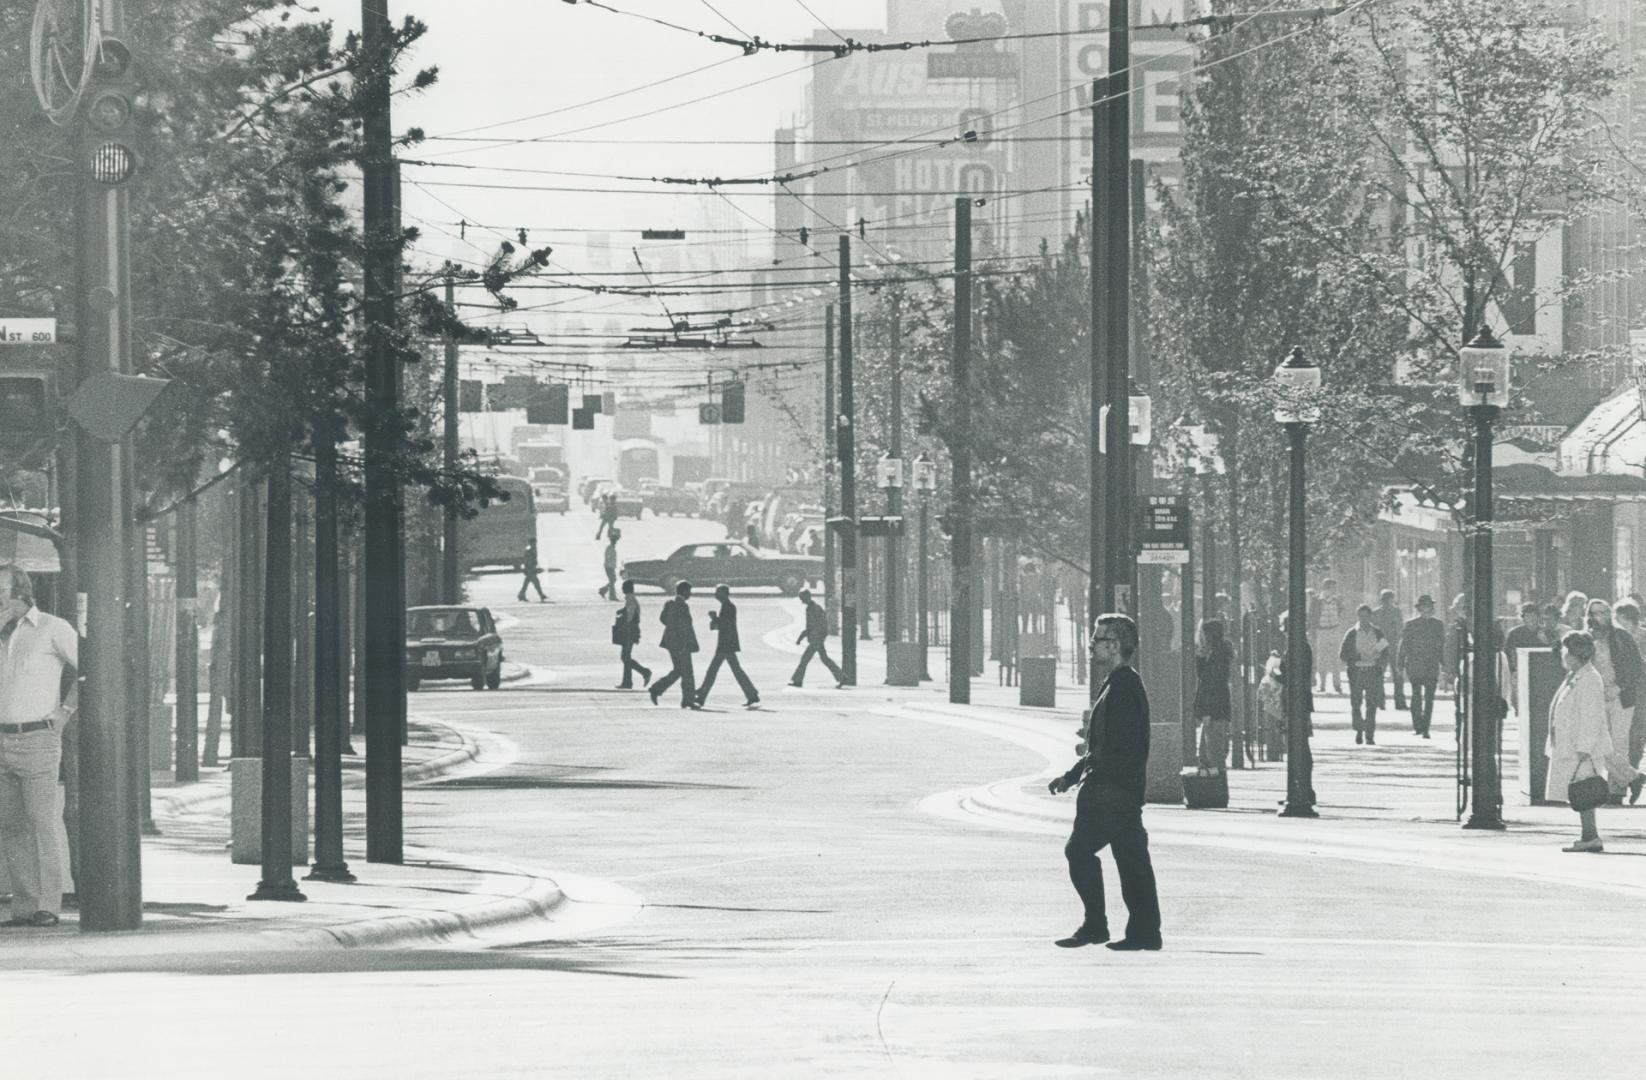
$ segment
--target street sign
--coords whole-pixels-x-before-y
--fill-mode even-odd
[[[904,517],[889,515],[887,516],[864,516],[857,519],[859,535],[863,537],[903,536],[904,532]]]
[[[1140,549],[1137,562],[1146,565],[1186,564],[1190,558],[1191,512],[1187,495],[1148,495],[1145,505]]]
[[[24,318],[22,319],[0,319],[0,345],[35,345],[56,343],[56,320],[52,318]]]

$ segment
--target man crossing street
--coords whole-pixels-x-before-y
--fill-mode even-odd
[[[681,581],[676,586],[674,598],[666,603],[659,618],[665,629],[659,645],[669,654],[672,664],[672,671],[654,684],[648,693],[655,706],[664,692],[678,681],[682,691],[681,708],[698,709],[692,656],[699,648],[688,603],[692,589],[690,581]]]
[[[818,656],[837,681],[837,688],[845,687],[844,674],[826,652],[826,639],[828,635],[828,621],[825,609],[814,601],[809,589],[800,589],[798,596],[805,606],[805,628],[796,640],[797,644],[803,641],[808,645],[791,679],[791,686],[802,687],[806,670],[813,656]]]
[[[730,599],[729,586],[720,583],[713,592],[720,605],[719,610],[709,614],[710,627],[717,631],[716,650],[696,695],[697,705],[705,705],[719,669],[723,663],[730,668],[746,698],[746,707],[752,707],[760,702],[758,692],[740,664],[738,656],[740,649],[737,608]]]

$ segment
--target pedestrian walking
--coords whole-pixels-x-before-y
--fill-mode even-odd
[[[1429,739],[1435,693],[1445,655],[1446,627],[1434,614],[1435,602],[1428,593],[1419,596],[1415,604],[1416,616],[1405,623],[1396,667],[1410,684],[1410,707],[1414,734]]]
[[[1080,783],[1073,828],[1065,849],[1070,879],[1083,904],[1083,923],[1055,944],[1066,949],[1109,941],[1100,851],[1107,846],[1112,852],[1129,918],[1124,937],[1107,945],[1115,951],[1159,950],[1162,946],[1161,921],[1156,882],[1142,819],[1150,730],[1149,698],[1133,663],[1138,646],[1137,626],[1126,614],[1107,614],[1097,617],[1089,645],[1092,674],[1108,669],[1085,726],[1085,753],[1066,774],[1050,781],[1048,788],[1055,796]]]
[[[1337,581],[1329,577],[1323,583],[1318,596],[1312,624],[1311,643],[1312,652],[1320,661],[1316,674],[1319,689],[1324,692],[1329,678],[1334,692],[1342,693],[1341,667],[1337,660],[1339,640],[1344,626],[1343,602],[1337,591]]]
[[[1377,710],[1383,705],[1383,672],[1387,663],[1388,641],[1373,622],[1373,608],[1363,603],[1356,611],[1356,623],[1343,636],[1338,655],[1349,674],[1351,714],[1356,744],[1375,745],[1376,719]]]
[[[671,657],[672,670],[650,688],[649,693],[653,705],[658,704],[660,696],[678,681],[682,692],[681,708],[700,709],[695,697],[696,690],[692,656],[699,648],[688,603],[693,585],[688,581],[681,581],[676,585],[674,598],[666,603],[660,615],[660,621],[666,628],[659,644]]]
[[[600,539],[603,533],[615,527],[618,516],[617,496],[615,492],[606,492],[600,498],[600,507],[599,511],[600,519],[595,539]]]
[[[729,587],[723,583],[715,587],[714,595],[720,606],[718,611],[711,612],[709,616],[710,628],[717,632],[716,650],[695,697],[699,707],[705,704],[722,663],[729,667],[745,697],[745,707],[752,707],[760,702],[759,694],[740,664],[738,654],[740,650],[737,607],[730,599]]]
[[[620,645],[620,657],[623,665],[621,680],[616,688],[629,689],[633,688],[632,674],[638,672],[642,677],[644,686],[650,686],[652,671],[632,658],[633,647],[641,640],[640,616],[642,611],[634,594],[634,582],[625,580],[620,587],[625,605],[619,611],[613,627],[613,643]]]
[[[829,632],[827,615],[823,607],[814,601],[809,589],[801,589],[797,595],[804,605],[805,626],[795,643],[806,642],[807,646],[790,680],[792,686],[801,688],[808,665],[814,656],[818,657],[837,681],[837,688],[845,687],[844,674],[826,652],[826,639]]]
[[[608,540],[603,556],[603,566],[606,577],[606,584],[598,591],[601,597],[609,599],[618,599],[617,577],[620,564],[617,551],[617,544],[622,535],[621,530],[614,527],[607,534]]]
[[[517,600],[524,603],[527,599],[527,587],[535,588],[541,602],[547,602],[547,597],[538,578],[542,568],[539,562],[537,543],[535,538],[527,543],[521,561],[523,579],[517,595]]]
[[[1636,686],[1636,704],[1631,722],[1627,751],[1631,767],[1639,769],[1643,756],[1646,752],[1646,709],[1641,708],[1641,698],[1646,692],[1646,672]],[[1646,627],[1641,626],[1641,609],[1637,602],[1631,599],[1618,603],[1614,609],[1614,617],[1618,625],[1628,634],[1646,661]],[[1638,781],[1630,786],[1631,804],[1638,802],[1643,785]]]
[[[1596,653],[1595,639],[1588,633],[1573,630],[1562,639],[1562,662],[1568,674],[1551,701],[1549,729],[1545,749],[1548,759],[1545,799],[1571,804],[1580,816],[1580,838],[1562,850],[1569,852],[1600,852],[1605,849],[1596,824],[1596,808],[1605,801],[1606,790],[1587,792],[1573,786],[1596,777],[1604,781],[1607,790],[1633,778],[1633,771],[1612,742],[1605,698],[1604,678],[1593,663]],[[1591,782],[1587,787],[1601,787]]]
[[[1469,614],[1465,594],[1458,593],[1448,611],[1443,642],[1441,681],[1441,691],[1459,694],[1457,687],[1461,677],[1464,654],[1471,648]]]
[[[1202,622],[1195,661],[1196,669],[1196,685],[1193,712],[1199,723],[1198,757],[1200,767],[1220,771],[1225,768],[1229,742],[1229,727],[1232,717],[1232,702],[1230,688],[1234,651],[1225,634],[1225,622],[1214,618]]]
[[[25,572],[13,566],[0,566],[0,717],[0,847],[11,883],[11,916],[3,925],[14,927],[48,927],[58,924],[66,872],[66,847],[59,784],[63,729],[76,711],[78,689],[71,679],[67,696],[62,695],[64,675],[78,672],[78,635],[68,622],[39,610],[33,603],[32,583]]]
[[[1404,682],[1400,675],[1396,662],[1401,635],[1405,620],[1399,608],[1395,591],[1384,588],[1379,592],[1379,603],[1373,614],[1373,622],[1382,633],[1389,646],[1385,653],[1385,667],[1393,684],[1393,709],[1405,711],[1408,707]]]
[[[1601,674],[1611,744],[1626,763],[1630,733],[1636,702],[1636,692],[1642,677],[1642,659],[1631,637],[1612,622],[1612,609],[1609,602],[1596,598],[1587,605],[1587,628],[1594,645],[1593,667]],[[1626,786],[1630,788],[1632,797],[1638,801],[1640,787],[1631,774],[1627,779],[1614,781],[1613,794],[1620,794]],[[1613,776],[1620,775],[1624,770],[1614,769]]]

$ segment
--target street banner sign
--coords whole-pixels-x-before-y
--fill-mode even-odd
[[[1145,503],[1140,552],[1137,560],[1139,564],[1156,565],[1187,564],[1190,558],[1191,512],[1187,495],[1148,495]]]
[[[56,343],[56,318],[0,318],[0,345],[35,345]]]

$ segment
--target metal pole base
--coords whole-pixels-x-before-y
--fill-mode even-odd
[[[340,863],[335,866],[322,866],[318,863],[313,865],[310,872],[303,879],[342,884],[354,883],[359,879],[349,871],[346,863]]]
[[[302,902],[308,898],[299,890],[294,881],[288,879],[282,882],[261,882],[254,893],[248,896],[247,900],[260,901]]]
[[[1281,809],[1278,816],[1293,818],[1318,818],[1319,816],[1312,804],[1295,803],[1287,802]]]
[[[144,836],[161,836],[162,834],[155,822],[151,819],[141,821],[140,828],[140,833]]]
[[[1467,830],[1478,830],[1505,831],[1507,826],[1504,820],[1496,814],[1475,813],[1461,827]]]

